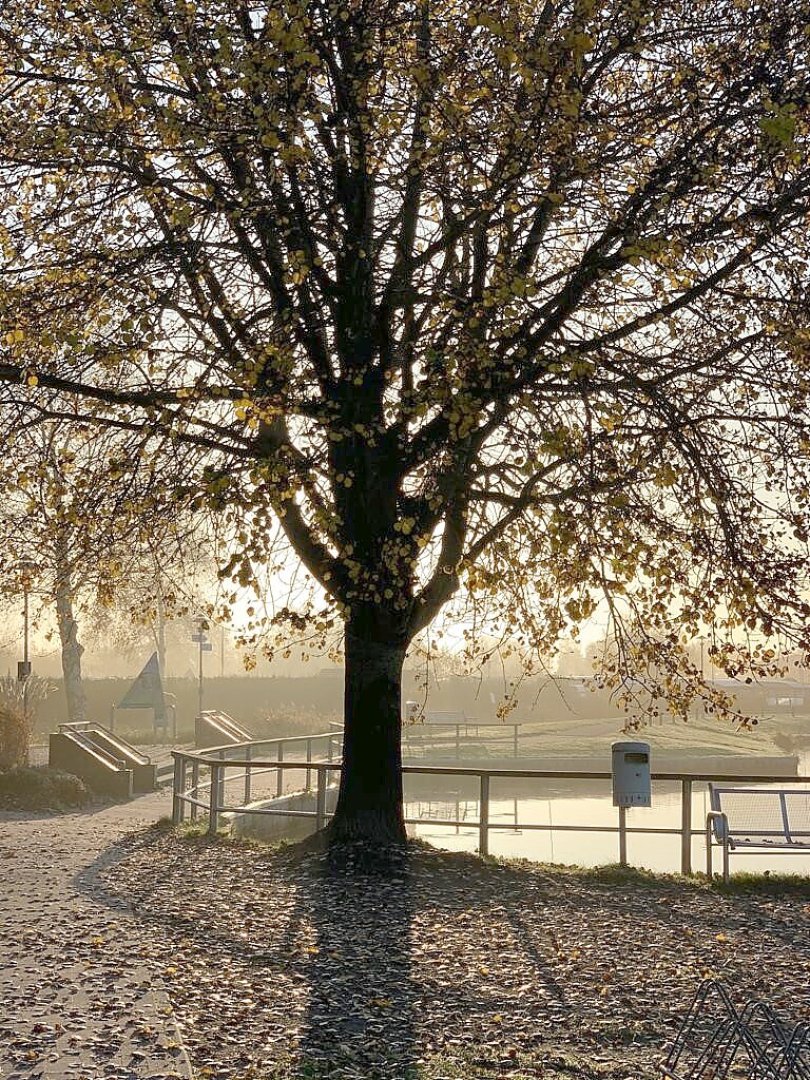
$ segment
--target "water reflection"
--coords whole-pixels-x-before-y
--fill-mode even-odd
[[[489,854],[547,862],[593,866],[618,862],[618,834],[558,831],[533,831],[521,826],[532,825],[618,827],[618,811],[613,807],[609,782],[492,779],[489,820],[494,827],[489,834]],[[414,829],[417,836],[447,850],[476,850],[478,843],[478,796],[477,781],[473,779],[439,793],[410,783],[406,789],[408,815],[428,819]],[[628,863],[660,872],[679,872],[681,863],[681,788],[679,783],[653,782],[653,807],[628,810],[627,828],[677,829],[677,835],[641,835],[630,832],[627,839]],[[736,854],[732,859],[732,871],[748,871],[810,874],[810,854],[783,854]],[[708,786],[695,783],[692,795],[692,829],[702,831],[709,808]],[[692,839],[692,868],[698,871],[705,867],[705,844],[702,834]],[[453,819],[472,823],[449,827],[436,824],[438,819]],[[801,763],[801,772],[807,776],[808,760]]]

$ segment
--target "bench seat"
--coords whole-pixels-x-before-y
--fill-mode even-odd
[[[723,880],[727,883],[729,879],[729,856],[735,852],[810,853],[810,789],[795,788],[783,789],[756,786],[730,787],[709,784],[711,811],[707,814],[706,831],[707,875],[712,878],[712,861],[713,839],[723,850]]]

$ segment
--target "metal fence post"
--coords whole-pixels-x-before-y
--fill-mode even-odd
[[[332,763],[333,757],[333,737],[331,731],[327,738],[327,761]]]
[[[172,823],[176,825],[181,823],[183,819],[184,805],[183,797],[184,793],[185,767],[184,769],[185,760],[180,753],[174,751],[173,797],[172,810]]]
[[[222,766],[215,763],[210,763],[211,779],[209,797],[209,818],[208,831],[209,835],[215,835],[218,829],[218,818],[219,796]]]
[[[307,738],[306,743],[306,758],[308,765],[312,760],[312,743],[310,738]],[[305,789],[308,793],[311,789],[311,769],[307,768],[306,772]]]
[[[681,873],[685,875],[691,875],[692,871],[691,849],[692,829],[692,780],[682,779],[681,847]]]
[[[199,798],[198,792],[199,784],[199,770],[200,772],[199,761],[192,761],[192,774],[191,793],[194,800]],[[198,807],[195,801],[191,803],[190,814],[191,820],[194,821],[198,818]]]
[[[627,866],[627,842],[626,819],[627,808],[623,806],[618,807],[619,829],[619,865],[623,867]]]
[[[282,795],[284,786],[284,770],[280,767],[277,771],[277,790],[276,794],[278,798]],[[277,755],[277,762],[282,763],[284,759],[284,743],[282,739],[278,744]]]
[[[488,855],[489,798],[490,780],[489,775],[481,773],[480,778],[479,807],[479,853],[482,857]]]
[[[244,789],[244,803],[247,805],[251,800],[251,789],[252,783],[251,768],[249,764],[245,766]],[[249,762],[252,756],[252,745],[248,745],[245,749],[245,759]]]
[[[325,826],[326,806],[326,791],[327,769],[323,767],[317,767],[316,816],[315,823],[316,827],[316,831],[320,831]]]

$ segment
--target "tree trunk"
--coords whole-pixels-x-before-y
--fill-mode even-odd
[[[344,749],[338,800],[330,831],[332,840],[365,840],[377,845],[404,842],[401,739],[401,693],[402,671],[406,648],[404,641],[385,641],[366,628],[359,630],[350,623],[347,627],[345,641]]]
[[[87,717],[86,698],[82,680],[81,659],[84,650],[78,640],[78,628],[73,609],[73,595],[70,568],[65,543],[57,543],[55,594],[57,620],[61,646],[61,656],[63,677],[67,706],[68,720],[73,723],[85,721]]]

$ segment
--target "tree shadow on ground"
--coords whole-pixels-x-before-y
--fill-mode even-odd
[[[330,861],[326,851],[266,848],[152,829],[113,846],[77,879],[77,888],[109,891],[111,904],[124,896],[136,907],[142,940],[172,972],[169,993],[188,1023],[187,1036],[201,1063],[217,1052],[223,1069],[252,1066],[264,1077],[287,1080],[358,1077],[391,1080],[423,1075],[428,1061],[440,1076],[490,1077],[514,1067],[514,1053],[529,1067],[555,1075],[555,1055],[574,1055],[577,1075],[654,1076],[656,1061],[705,971],[728,975],[746,990],[756,991],[764,949],[788,988],[801,979],[788,931],[795,937],[804,897],[736,896],[677,880],[502,863],[410,845],[401,861],[379,866]]]
[[[326,854],[310,872],[308,887],[300,892],[299,923],[308,943],[304,948],[311,958],[308,974],[309,1001],[300,1029],[292,1075],[300,1080],[334,1076],[392,1077],[403,1080],[415,1074],[418,1053],[417,1008],[421,990],[412,978],[412,928],[416,898],[406,852],[371,853],[360,848],[345,848]]]

